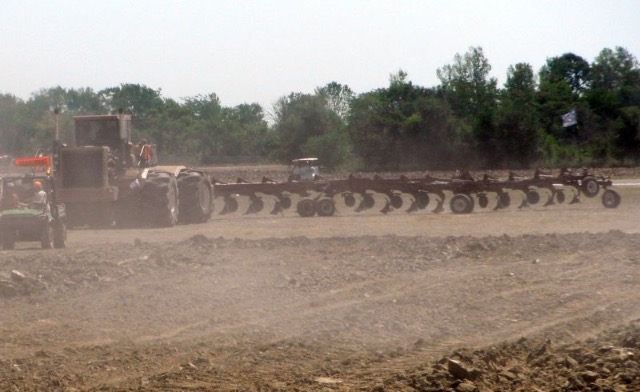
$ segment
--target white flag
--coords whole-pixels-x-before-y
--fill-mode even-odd
[[[578,124],[577,123],[577,118],[576,109],[572,107],[571,111],[561,116],[562,120],[562,123],[563,127],[567,127]]]

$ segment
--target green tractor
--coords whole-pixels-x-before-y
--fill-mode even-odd
[[[28,174],[26,175],[16,175],[3,177],[0,182],[0,244],[4,250],[14,249],[16,242],[40,242],[42,249],[57,248],[64,248],[66,240],[66,219],[64,205],[56,203],[53,182],[48,175],[40,175]]]

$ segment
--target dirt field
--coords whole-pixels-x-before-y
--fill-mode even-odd
[[[0,390],[5,391],[420,391],[640,391],[640,186],[619,186],[623,201],[618,209],[604,209],[596,197],[579,204],[494,211],[490,208],[467,215],[392,212],[356,214],[340,208],[336,217],[299,219],[295,214],[216,217],[206,224],[142,230],[70,230],[67,249],[43,251],[28,243],[13,251],[0,251]]]

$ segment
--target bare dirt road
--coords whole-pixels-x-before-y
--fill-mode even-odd
[[[333,217],[304,219],[291,215],[217,216],[208,223],[167,229],[70,231],[67,249],[45,251],[26,245],[14,251],[0,251],[0,390],[17,391],[141,390],[262,391],[463,391],[640,390],[638,362],[640,355],[640,188],[621,185],[622,203],[618,209],[604,209],[597,198],[579,204],[494,211],[490,208],[467,215],[392,212],[356,214],[344,211]]]

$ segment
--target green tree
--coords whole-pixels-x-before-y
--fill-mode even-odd
[[[500,148],[500,153],[497,157],[502,167],[517,168],[528,168],[537,157],[538,142],[538,113],[536,109],[536,92],[537,86],[533,70],[530,64],[524,63],[519,63],[508,68],[506,82],[501,92],[497,123],[498,134],[497,138]]]
[[[344,125],[339,116],[327,105],[327,101],[324,96],[296,93],[280,98],[274,106],[274,122],[270,139],[271,157],[280,161],[288,161],[292,159],[299,158],[306,153],[314,153],[327,166],[339,166],[342,162],[330,161],[337,157],[330,151],[325,151],[321,146],[331,146],[324,138],[332,138],[335,133],[343,132]],[[338,146],[333,146],[332,148],[345,149]],[[312,142],[308,141],[315,138]]]
[[[454,64],[446,65],[437,70],[437,75],[441,82],[440,90],[457,117],[468,124],[471,129],[476,146],[477,154],[475,158],[471,157],[470,162],[476,161],[480,165],[488,165],[497,154],[496,145],[495,122],[494,118],[497,105],[497,80],[489,76],[491,67],[481,47],[471,47],[468,52],[463,55],[458,54],[454,55]]]
[[[102,104],[110,113],[114,113],[121,109],[128,113],[133,115],[139,121],[143,121],[147,119],[155,113],[162,111],[164,102],[161,96],[161,89],[154,90],[146,86],[138,84],[122,84],[118,87],[113,87],[104,89],[98,92]]]

